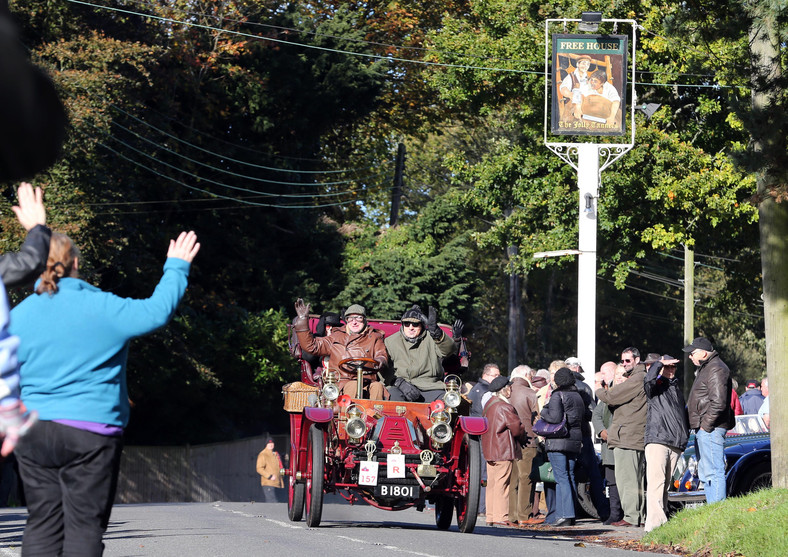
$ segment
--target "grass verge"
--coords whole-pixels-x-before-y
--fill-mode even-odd
[[[665,524],[644,536],[640,542],[647,547],[650,542],[679,548],[692,554],[722,556],[767,557],[784,557],[788,552],[788,489],[766,489],[740,497],[731,498],[719,503],[680,511]]]

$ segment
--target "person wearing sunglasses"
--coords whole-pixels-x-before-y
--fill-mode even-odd
[[[388,351],[393,376],[388,379],[391,383],[389,390],[392,400],[416,402],[431,402],[445,395],[444,377],[442,362],[443,358],[457,351],[457,346],[454,340],[437,325],[437,310],[430,305],[426,317],[418,305],[414,305],[401,316],[401,329],[385,339],[385,345]]]
[[[612,523],[615,526],[639,526],[645,516],[645,505],[644,484],[645,474],[644,453],[645,447],[644,438],[647,415],[647,400],[644,388],[646,373],[645,365],[641,363],[639,350],[633,346],[622,351],[621,362],[625,369],[626,381],[614,385],[607,390],[599,388],[595,393],[599,401],[606,403],[613,412],[612,425],[607,429],[608,444],[613,450],[615,465],[615,476],[624,515],[622,520]]]
[[[302,350],[319,357],[328,356],[327,368],[339,375],[337,386],[341,393],[355,398],[357,394],[357,376],[339,368],[339,363],[348,358],[370,358],[376,362],[373,372],[364,374],[364,390],[372,400],[388,400],[388,393],[378,375],[386,370],[388,362],[383,332],[368,325],[365,307],[358,304],[351,304],[344,313],[345,326],[333,327],[326,337],[317,337],[309,330],[309,319],[310,305],[299,297],[295,303],[296,317],[294,321],[294,328]]]

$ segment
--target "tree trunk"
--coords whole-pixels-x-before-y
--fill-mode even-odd
[[[788,350],[788,203],[781,203],[778,193],[786,185],[779,178],[784,170],[784,161],[772,160],[768,155],[762,156],[763,152],[774,153],[773,144],[782,142],[780,136],[784,131],[774,122],[776,89],[764,85],[764,78],[768,84],[780,74],[776,35],[765,19],[754,21],[751,33],[751,44],[753,93],[752,97],[753,125],[752,129],[754,157],[762,157],[762,166],[757,178],[759,205],[759,222],[765,326],[767,373],[769,380],[772,475],[774,487],[788,488],[788,406],[780,403],[788,394],[788,386],[785,361]]]

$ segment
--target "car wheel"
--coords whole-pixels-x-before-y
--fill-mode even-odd
[[[302,519],[304,507],[305,491],[305,483],[297,483],[294,477],[290,475],[289,479],[288,492],[288,518],[292,521],[298,522]]]
[[[322,516],[325,460],[325,447],[324,432],[315,425],[311,425],[309,433],[309,439],[307,451],[307,463],[309,467],[305,489],[306,493],[306,522],[309,527],[316,527],[320,524]]]
[[[739,484],[740,488],[735,495],[743,495],[761,489],[772,488],[772,474],[770,462],[762,462],[752,467]]]
[[[456,500],[457,522],[460,531],[464,533],[472,533],[476,524],[481,486],[481,452],[479,438],[466,433],[463,438],[458,465],[459,470],[465,472],[463,489],[465,493]]]
[[[437,528],[441,530],[446,530],[450,527],[454,514],[454,498],[447,496],[439,496],[435,502],[435,516]]]

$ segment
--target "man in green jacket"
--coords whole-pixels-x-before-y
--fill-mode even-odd
[[[606,403],[613,412],[612,426],[607,430],[607,440],[609,447],[613,448],[615,463],[615,475],[624,515],[623,519],[612,524],[616,526],[640,526],[645,514],[644,480],[645,476],[644,455],[645,446],[644,439],[647,411],[647,399],[644,388],[644,381],[646,373],[645,365],[641,363],[639,349],[630,346],[622,352],[621,362],[626,370],[624,382],[613,386],[608,390],[600,388],[595,393],[599,401]]]
[[[456,351],[456,345],[453,339],[437,325],[437,310],[429,306],[429,316],[425,316],[418,305],[414,305],[402,315],[400,330],[385,339],[385,345],[389,355],[390,363],[389,367],[393,374],[389,388],[390,400],[417,402],[431,402],[441,397],[445,392],[442,358]]]

